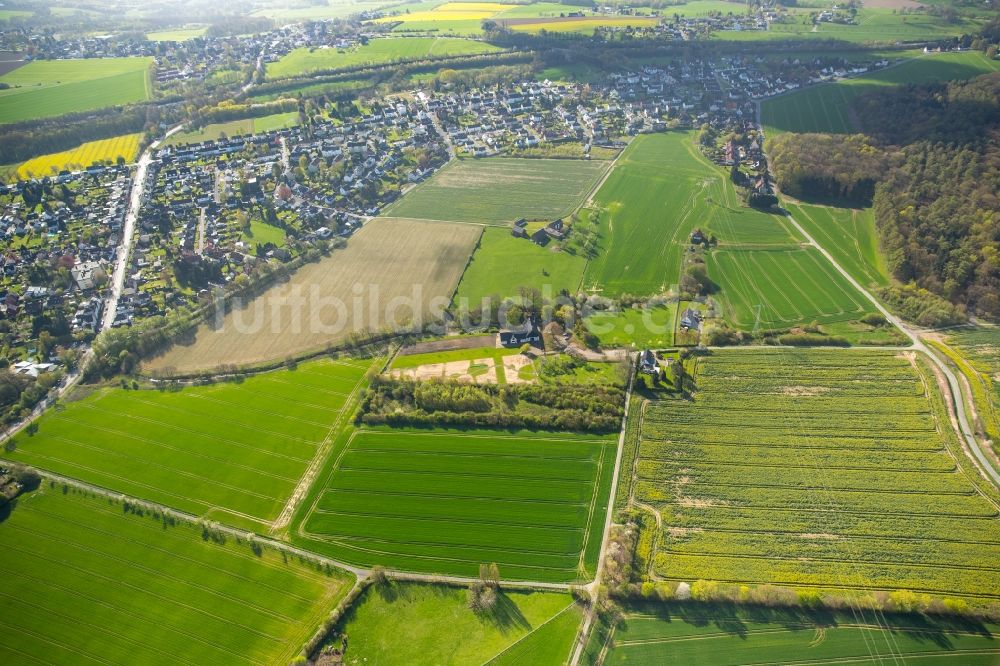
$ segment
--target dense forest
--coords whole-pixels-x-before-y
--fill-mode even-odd
[[[872,201],[881,243],[894,277],[915,287],[898,297],[899,303],[919,301],[919,318],[925,325],[951,324],[962,310],[997,321],[1000,314],[1000,72],[967,81],[904,86],[861,96],[853,106],[866,135],[784,135],[774,140],[771,152],[776,178],[782,190],[795,197],[857,205]],[[921,294],[946,298],[958,309],[944,308]]]

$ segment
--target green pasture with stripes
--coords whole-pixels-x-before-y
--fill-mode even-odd
[[[657,509],[670,529],[658,534],[651,570],[663,578],[684,581],[700,579],[743,584],[777,584],[799,589],[840,589],[869,598],[876,590],[904,589],[982,606],[1000,601],[1000,497],[973,469],[957,442],[932,373],[917,354],[866,350],[743,350],[715,351],[698,360],[694,401],[653,400],[643,414],[632,498]]]
[[[497,562],[505,580],[566,581],[591,580],[597,560],[616,453],[616,440],[545,432],[510,432],[396,429],[365,429],[356,432],[334,462],[295,538],[301,545],[346,562],[419,572],[475,576],[481,562]]]
[[[332,570],[328,573],[266,548],[256,555],[246,541],[204,539],[198,525],[174,521],[147,512],[142,516],[124,511],[121,503],[44,483],[41,489],[20,498],[11,514],[0,525],[0,568],[3,572],[0,606],[0,653],[7,664],[63,663],[82,666],[92,664],[287,664],[351,586],[345,574]]]
[[[368,363],[324,360],[255,376],[240,383],[224,383],[173,390],[103,388],[86,397],[48,411],[39,421],[37,434],[17,436],[14,450],[1,454],[14,460],[221,522],[259,530],[267,528],[278,515],[309,464],[341,416],[350,395],[361,383]]]
[[[872,287],[887,286],[890,281],[884,258],[879,251],[877,230],[872,209],[854,209],[791,203],[786,201],[784,205],[798,222],[860,284]]]

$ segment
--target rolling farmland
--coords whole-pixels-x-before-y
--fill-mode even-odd
[[[121,503],[44,485],[44,489],[19,499],[16,507],[0,528],[0,566],[5,574],[0,600],[0,652],[8,663],[287,664],[350,586],[345,575],[335,571],[328,575],[265,548],[257,557],[247,543],[221,542],[203,538],[201,528],[148,513],[142,516],[124,511]]]
[[[296,271],[289,281],[275,285],[242,308],[231,311],[219,326],[204,324],[197,330],[193,344],[175,346],[163,355],[144,364],[145,370],[172,373],[212,369],[224,365],[248,365],[274,361],[335,345],[355,332],[376,330],[387,324],[404,325],[419,318],[432,319],[436,302],[439,311],[448,304],[482,230],[476,226],[384,218],[371,221],[349,239],[347,247]]]
[[[601,252],[588,264],[583,283],[587,288],[600,288],[606,296],[614,296],[622,293],[647,294],[663,291],[679,282],[682,256],[692,231],[698,227],[715,233],[722,243],[793,243],[798,240],[782,217],[761,212],[743,206],[726,172],[715,167],[698,151],[692,131],[637,136],[615,164],[611,173],[593,199],[602,210]]]
[[[10,84],[10,89],[0,90],[0,124],[17,122],[109,107],[148,100],[152,93],[148,74],[152,59],[136,57],[76,60],[52,60],[31,62],[0,77],[0,82]]]
[[[844,589],[868,599],[875,591],[903,589],[982,605],[1000,599],[1000,524],[997,495],[987,489],[959,448],[932,375],[916,355],[873,351],[719,350],[699,361],[694,402],[663,400],[650,403],[643,416],[633,497],[660,510],[665,526],[652,567],[656,575],[670,580],[706,580],[752,584],[772,583],[799,589]]]
[[[967,79],[994,71],[1000,71],[1000,62],[990,60],[981,52],[967,51],[919,57],[886,69],[857,77],[811,87],[764,101],[761,106],[762,123],[769,137],[778,132],[819,132],[848,133],[859,131],[851,110],[852,100],[859,95],[888,86],[944,80]]]
[[[384,210],[384,216],[503,225],[509,225],[519,218],[550,220],[568,215],[580,205],[608,166],[608,162],[590,161],[504,158],[454,160]]]
[[[107,488],[221,522],[265,530],[277,516],[334,425],[368,367],[368,362],[318,361],[292,371],[282,370],[255,376],[239,384],[226,383],[174,391],[102,389],[41,417],[37,435],[18,438],[15,451],[3,455],[16,461],[80,479]]]
[[[821,246],[828,251],[845,270],[862,285],[875,286],[886,286],[889,282],[888,270],[879,249],[873,211],[869,208],[863,209],[851,209],[809,205],[800,203],[791,203],[786,200],[783,205],[792,215]]]
[[[52,175],[62,170],[79,170],[89,167],[95,162],[108,161],[115,162],[120,156],[129,164],[137,158],[141,133],[137,133],[85,143],[72,150],[35,157],[22,164],[17,171],[17,176],[22,179]]]
[[[354,433],[330,469],[322,488],[293,538],[303,546],[347,562],[412,571],[475,576],[480,562],[496,562],[506,580],[574,581],[591,579],[597,559],[616,450],[615,440],[548,433],[509,434],[478,431],[367,429]]]

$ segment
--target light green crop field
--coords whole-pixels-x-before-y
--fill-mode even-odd
[[[374,39],[367,44],[344,50],[333,48],[300,48],[294,50],[276,62],[267,65],[267,74],[270,79],[286,78],[303,75],[314,71],[335,69],[356,66],[435,57],[487,53],[499,50],[497,46],[484,42],[459,38],[433,37],[413,38],[388,38]]]
[[[798,239],[783,217],[758,211],[743,205],[725,170],[710,163],[696,146],[694,132],[673,132],[664,134],[643,135],[635,138],[615,164],[611,173],[594,197],[595,205],[602,209],[601,251],[588,265],[584,278],[585,287],[601,289],[605,295],[612,296],[623,293],[646,294],[662,292],[679,282],[682,255],[693,230],[699,227],[716,235],[721,243],[760,244],[796,243]]]
[[[875,311],[874,305],[848,282],[817,249],[809,247],[786,249],[716,249],[707,256],[708,274],[721,288],[718,298],[723,304],[726,318],[738,327],[749,328],[759,324],[764,328],[783,328],[817,321],[821,323],[856,320],[867,313]]]
[[[219,139],[224,136],[228,137],[247,134],[263,133],[295,126],[299,124],[299,112],[294,112],[279,113],[261,117],[236,120],[223,123],[212,123],[198,130],[176,133],[164,142],[164,146],[181,145]]]
[[[15,450],[2,455],[18,461],[221,522],[263,530],[277,517],[314,456],[326,440],[368,367],[367,362],[317,361],[302,365],[293,371],[283,370],[257,375],[239,384],[225,383],[175,391],[103,389],[59,409],[50,410],[38,421],[39,431],[33,437],[19,436]]]
[[[454,160],[385,209],[384,216],[501,225],[509,225],[520,218],[549,220],[569,215],[583,202],[609,164],[601,161],[500,158]]]
[[[886,69],[858,77],[811,87],[763,101],[761,109],[763,124],[768,137],[784,131],[849,133],[859,130],[852,118],[851,106],[853,99],[859,95],[896,85],[965,79],[1000,70],[1000,61],[991,60],[979,51],[965,51],[923,56]]]
[[[614,630],[603,664],[698,664],[706,666],[734,666],[753,663],[784,664],[857,663],[907,663],[982,666],[994,665],[1000,657],[1000,648],[997,644],[998,625],[973,621],[956,623],[923,617],[866,612],[812,613],[791,609],[761,609],[747,610],[710,604],[674,604],[627,605],[622,622]],[[601,641],[591,641],[582,663],[588,666],[596,665]]]
[[[0,77],[0,82],[10,84],[10,89],[0,90],[0,123],[11,123],[144,101],[150,98],[152,93],[148,74],[153,58],[135,57],[127,58],[33,61]]]
[[[889,283],[888,270],[879,249],[877,233],[872,209],[851,209],[790,203],[786,199],[784,206],[817,242],[832,255],[847,272],[862,285],[884,286]]]
[[[403,355],[396,355],[391,364],[391,369],[410,369],[423,365],[445,363],[456,361],[470,361],[478,359],[491,357],[497,360],[501,359],[505,356],[515,355],[520,353],[519,349],[490,347],[479,347],[468,349],[461,349]]]
[[[638,348],[661,348],[673,345],[673,335],[677,306],[672,304],[660,307],[629,308],[618,312],[598,312],[585,319],[585,324],[590,331],[599,337],[602,347],[628,347],[633,344]]]
[[[541,290],[546,289],[554,296],[564,288],[574,294],[579,286],[587,262],[584,256],[556,250],[551,246],[542,247],[525,238],[514,238],[507,228],[486,228],[474,255],[460,282],[455,299],[458,304],[463,303],[463,298],[473,309],[487,296],[517,297],[522,286]]]
[[[742,584],[778,584],[796,589],[843,590],[869,600],[874,591],[903,589],[983,606],[1000,600],[1000,495],[983,481],[959,446],[933,374],[919,354],[866,350],[761,350],[714,351],[697,362],[694,401],[666,400],[652,401],[642,415],[636,472],[631,490],[634,500],[656,507],[671,530],[658,534],[651,570],[665,579],[691,581],[699,579]]]
[[[418,664],[477,664],[528,663],[557,665],[567,660],[582,614],[569,594],[558,592],[502,592],[495,612],[476,613],[468,608],[465,588],[397,582],[381,587],[371,587],[347,613],[335,631],[349,637],[344,663],[375,664],[386,666]],[[522,661],[509,661],[516,656]]]
[[[476,576],[481,562],[496,562],[507,580],[570,581],[591,579],[596,564],[616,452],[616,440],[553,433],[393,429],[356,430],[327,470],[298,530],[292,530],[294,543],[347,562],[418,572]]]
[[[122,503],[43,484],[43,489],[20,498],[10,516],[0,526],[0,563],[4,581],[0,596],[0,652],[8,663],[123,664],[199,664],[220,663],[287,664],[349,588],[348,575],[336,570],[321,571],[265,547],[257,556],[246,541],[205,539],[199,526],[175,521],[146,512],[141,516],[124,511]]]

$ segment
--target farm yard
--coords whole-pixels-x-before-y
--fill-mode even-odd
[[[496,613],[476,613],[468,608],[466,590],[460,587],[446,587],[412,583],[393,582],[382,588],[370,588],[335,630],[350,637],[346,663],[369,663],[384,666],[406,666],[417,663],[450,664],[560,664],[568,654],[581,619],[581,611],[569,594],[562,592],[540,592],[504,591]],[[398,627],[408,627],[404,633]]]
[[[711,604],[672,604],[628,604],[601,661],[599,656],[603,646],[601,632],[590,642],[581,662],[587,666],[627,664],[702,664],[706,666],[732,666],[751,663],[857,663],[922,663],[988,666],[996,663],[1000,649],[995,642],[999,626],[974,622],[952,622],[947,619],[935,620],[926,617],[865,612],[814,612],[791,609],[743,609]]]
[[[121,105],[148,100],[152,95],[149,73],[152,57],[33,61],[0,77],[0,83],[6,83],[11,87],[0,91],[0,124],[18,122]]]
[[[981,52],[967,51],[938,54],[918,57],[893,67],[854,78],[823,84],[765,100],[761,103],[761,120],[767,135],[772,137],[779,132],[816,132],[849,133],[861,130],[852,115],[851,103],[858,95],[877,90],[886,86],[923,83],[942,80],[968,79],[991,72],[1000,71],[1000,61],[990,60]]]
[[[227,314],[220,325],[206,324],[199,327],[191,344],[179,344],[143,365],[145,371],[172,374],[214,369],[222,365],[250,365],[271,362],[312,351],[320,351],[345,340],[354,333],[377,330],[386,325],[406,325],[419,319],[429,320],[447,306],[482,230],[471,225],[379,218],[368,223],[349,239],[347,246],[318,261],[298,269],[287,282],[277,284],[253,300]]]
[[[200,526],[184,523],[144,510],[141,517],[116,500],[86,496],[76,490],[44,484],[42,489],[21,497],[0,530],[0,567],[4,571],[0,647],[8,663],[286,664],[351,586],[346,575],[335,570],[323,572],[264,547],[257,556],[246,541],[204,537]]]
[[[548,220],[568,216],[583,202],[608,166],[608,162],[599,161],[502,158],[454,160],[383,211],[384,216],[497,225],[509,225],[519,218]]]
[[[932,373],[917,354],[858,350],[746,350],[715,351],[698,360],[694,401],[664,400],[650,402],[643,415],[631,498],[659,510],[665,524],[651,558],[652,576],[675,581],[706,580],[742,584],[777,584],[801,590],[843,590],[868,600],[878,590],[905,590],[983,607],[1000,599],[1000,516],[996,492],[984,484],[958,445]]]
[[[289,53],[276,62],[267,65],[267,75],[269,79],[287,78],[304,75],[317,71],[338,69],[366,65],[374,65],[406,60],[416,60],[424,58],[490,53],[500,49],[486,42],[458,38],[440,37],[420,37],[416,38],[391,38],[373,39],[367,44],[346,49],[326,48],[299,48]]]
[[[418,572],[475,576],[481,562],[497,562],[504,579],[564,582],[592,579],[597,560],[616,451],[616,440],[548,432],[472,431],[397,428],[357,430],[330,466],[327,475],[292,539],[295,543],[343,561]]]
[[[72,150],[32,158],[19,166],[17,170],[17,177],[21,179],[54,175],[63,170],[77,171],[88,167],[95,163],[104,161],[115,162],[120,156],[128,164],[136,159],[142,134],[136,133],[85,143]]]
[[[18,437],[15,450],[2,454],[10,459],[184,511],[200,517],[264,531],[278,515],[313,458],[321,451],[368,367],[369,362],[319,361],[301,365],[295,371],[281,370],[254,376],[239,384],[227,383],[174,390],[147,390],[101,389],[49,412],[38,421],[39,431],[31,437]]]
[[[709,276],[722,287],[718,298],[723,303],[726,318],[738,328],[752,328],[759,325],[767,329],[778,329],[803,324],[856,320],[875,309],[871,302],[849,284],[815,248],[804,248],[764,250],[758,249],[718,249],[707,256]]]
[[[698,151],[693,131],[637,136],[615,164],[611,173],[594,198],[595,205],[602,209],[599,254],[588,263],[583,285],[589,289],[600,289],[604,295],[613,296],[624,293],[649,294],[665,291],[679,282],[682,256],[693,230],[699,227],[718,236],[720,245],[738,243],[767,244],[794,243],[799,240],[782,217],[757,211],[743,205],[726,172],[714,166]]]

